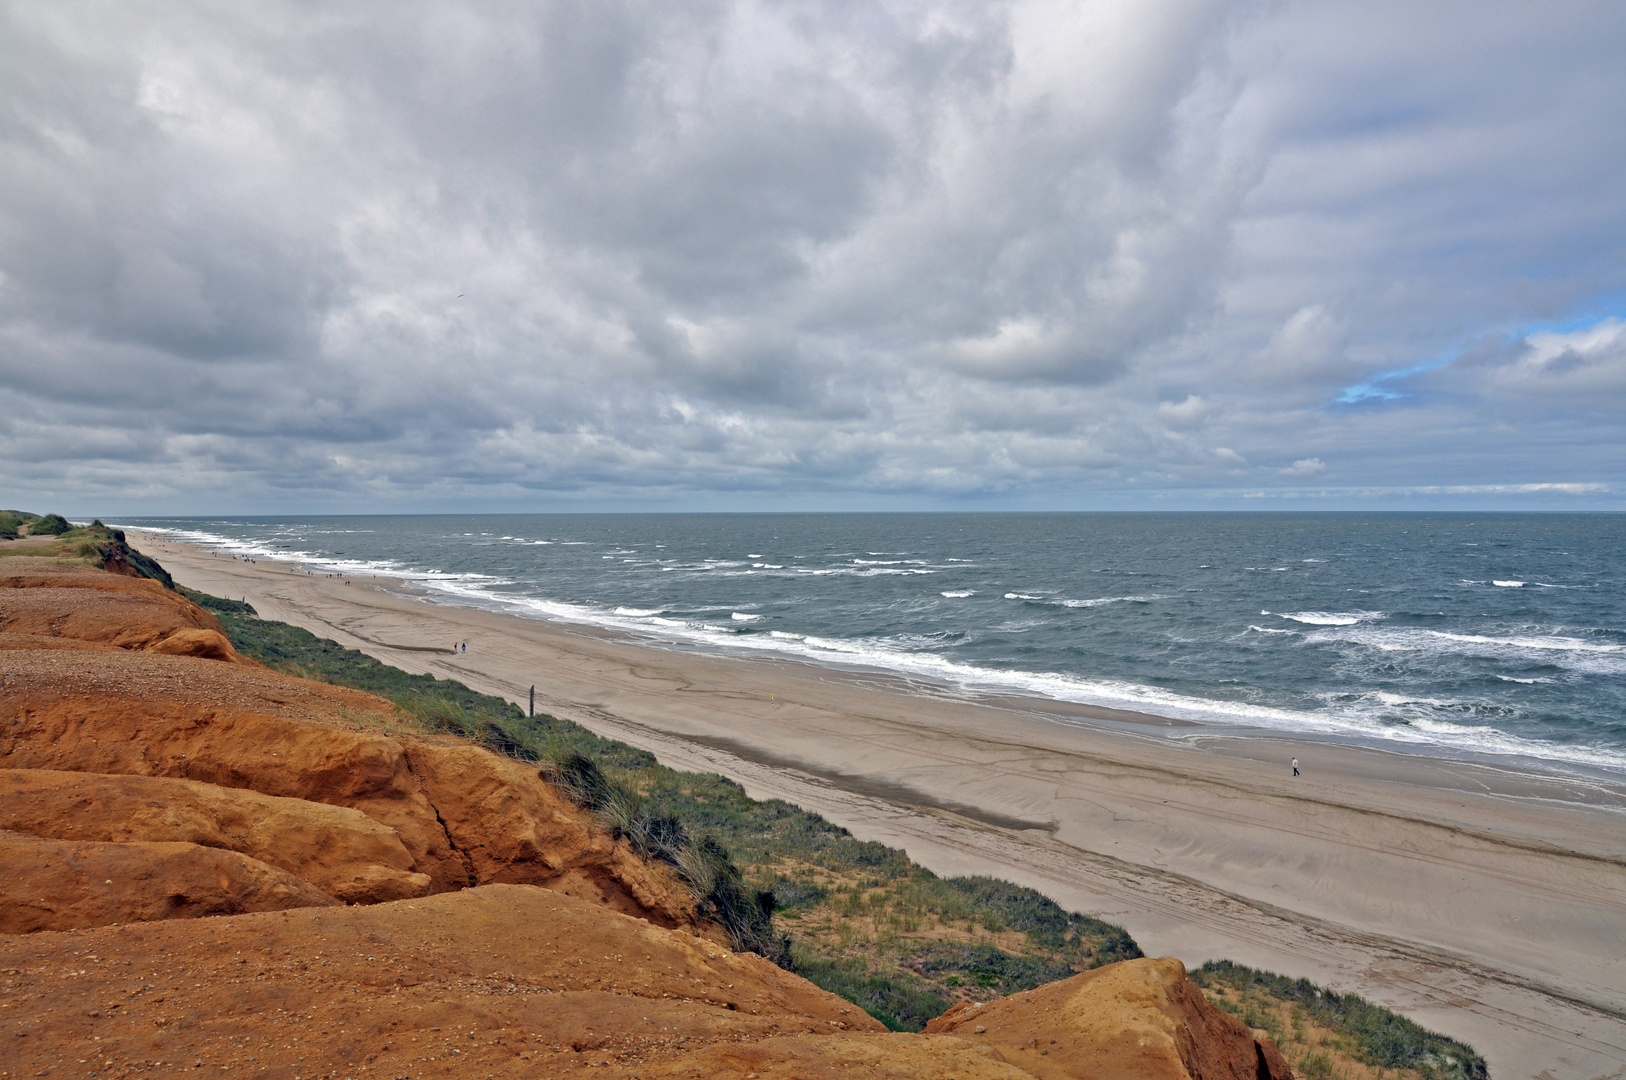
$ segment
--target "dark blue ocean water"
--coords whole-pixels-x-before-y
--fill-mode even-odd
[[[157,519],[128,521],[225,550],[345,571],[406,577],[445,600],[540,618],[594,623],[696,648],[782,655],[821,663],[868,666],[972,690],[1016,691],[1236,727],[1276,729],[1441,751],[1513,755],[1558,767],[1626,771],[1626,515],[1478,514],[820,514],[812,515],[594,515]]]

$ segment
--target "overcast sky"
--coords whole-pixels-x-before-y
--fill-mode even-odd
[[[0,504],[81,514],[623,509],[1626,507],[1626,3],[1479,0],[947,2],[282,3],[0,2]]]

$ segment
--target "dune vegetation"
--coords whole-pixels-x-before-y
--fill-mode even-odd
[[[1429,1031],[1393,1011],[1371,1003],[1358,996],[1325,990],[1304,979],[1295,980],[1221,960],[1208,962],[1190,974],[1214,1004],[1243,1020],[1250,1028],[1268,1032],[1297,1074],[1310,1080],[1362,1080],[1392,1076],[1481,1080],[1488,1076],[1485,1060],[1463,1043]]]

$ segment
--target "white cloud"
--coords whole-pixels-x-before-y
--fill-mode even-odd
[[[164,509],[549,505],[548,500],[725,504],[740,491],[798,499],[1088,501],[1254,483],[1266,488],[1325,471],[1319,457],[1273,467],[1308,446],[1379,490],[1487,491],[1560,474],[1599,498],[1621,489],[1626,337],[1618,316],[1559,331],[1523,329],[1594,309],[1626,291],[1618,181],[1626,155],[1626,9],[1598,2],[1539,12],[1522,5],[1325,5],[1219,0],[832,3],[664,5],[631,0],[496,8],[450,0],[355,5],[319,18],[292,0],[250,6],[21,0],[0,13],[0,466],[12,497]],[[1338,389],[1376,379],[1395,393],[1340,407]]]
[[[1162,402],[1158,404],[1156,411],[1158,418],[1167,424],[1177,427],[1189,427],[1199,422],[1210,409],[1210,404],[1198,395],[1189,394],[1180,402]]]

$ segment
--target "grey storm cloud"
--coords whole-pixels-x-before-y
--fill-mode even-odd
[[[802,3],[91,3],[11,1],[0,6],[0,485],[8,503],[91,510],[552,509],[574,506],[1217,505],[1229,498],[1458,498],[1621,506],[1626,486],[1626,221],[1618,191],[1626,160],[1626,9],[1617,4],[1218,2]]]

